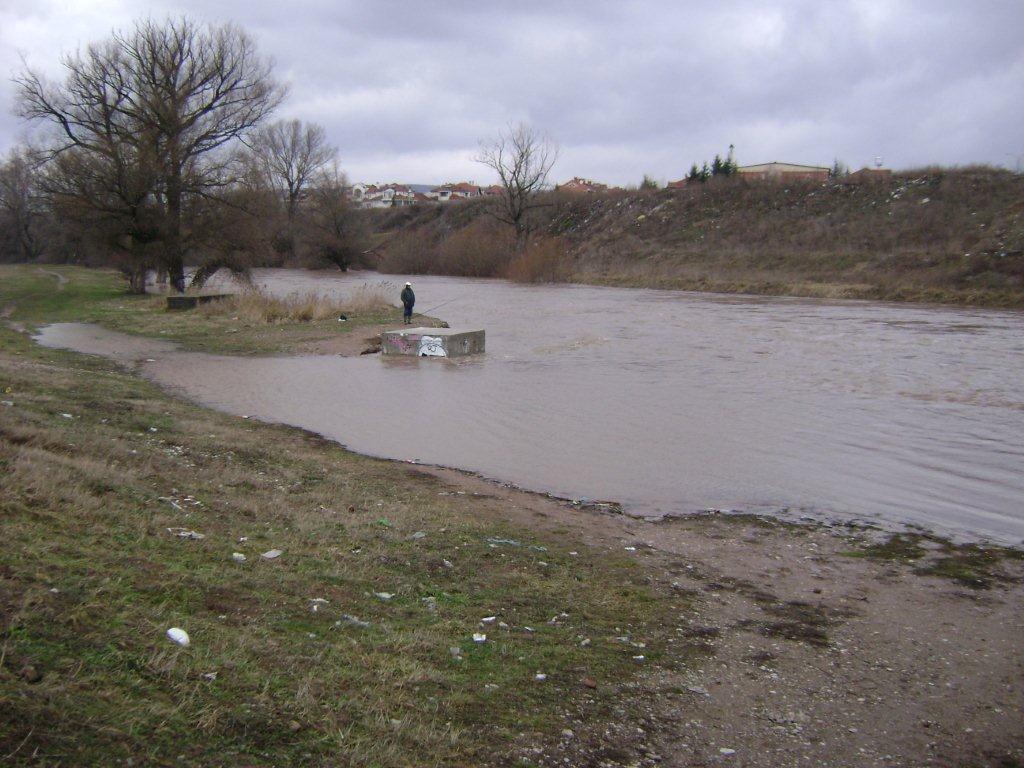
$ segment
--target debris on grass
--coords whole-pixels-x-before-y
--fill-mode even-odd
[[[487,635],[482,633],[474,633],[472,636],[473,641],[478,644],[484,643],[487,639]]]
[[[179,538],[193,540],[201,540],[205,538],[205,535],[196,531],[180,527],[173,527],[166,530],[173,535]]]
[[[237,552],[233,552],[231,556],[234,561],[238,563],[242,563],[246,562],[247,558],[245,554]]]
[[[342,614],[341,619],[335,622],[335,626],[339,626],[346,624],[360,628],[367,628],[371,626],[370,622],[361,620],[353,615],[347,614]]]
[[[279,558],[283,553],[283,551],[278,549],[272,549],[268,551],[261,554],[261,558],[268,560],[273,560]]]
[[[190,645],[190,638],[186,631],[177,627],[171,627],[166,633],[169,639],[181,646],[186,647]]]
[[[375,592],[374,595],[380,599],[384,601],[390,601],[394,597],[394,593],[384,592]]]

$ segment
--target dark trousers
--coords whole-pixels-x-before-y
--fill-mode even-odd
[[[409,323],[411,320],[413,310],[413,306],[406,304],[404,307],[404,313],[403,317],[405,322]]]

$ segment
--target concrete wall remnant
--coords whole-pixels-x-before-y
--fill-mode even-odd
[[[427,357],[457,357],[483,353],[485,349],[485,332],[481,330],[467,330],[417,327],[416,328],[386,331],[381,336],[381,354]]]

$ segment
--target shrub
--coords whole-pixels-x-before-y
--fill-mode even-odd
[[[568,251],[568,244],[563,238],[546,236],[534,238],[521,253],[512,260],[504,275],[509,279],[519,282],[537,283],[544,282],[565,282],[569,280],[572,272],[572,266]]]

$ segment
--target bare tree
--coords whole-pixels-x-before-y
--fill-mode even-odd
[[[520,245],[524,244],[529,234],[529,222],[527,216],[530,210],[542,206],[537,200],[538,194],[546,188],[548,175],[557,158],[558,150],[554,143],[544,134],[524,123],[509,128],[493,140],[481,143],[480,151],[475,160],[497,172],[503,191],[490,211],[495,218],[514,227]]]
[[[299,205],[313,179],[322,173],[337,157],[337,149],[327,143],[325,131],[321,126],[314,124],[304,124],[298,120],[278,121],[258,129],[250,143],[255,160],[271,186],[284,200],[289,223],[294,222]]]
[[[6,161],[0,164],[0,260],[28,261],[36,259],[43,254],[43,238],[40,232],[40,225],[43,214],[40,206],[38,190],[38,173],[27,151],[23,147],[11,151]]]
[[[187,17],[160,23],[148,20],[137,23],[129,33],[114,33],[109,40],[89,46],[85,52],[62,57],[66,78],[62,84],[52,85],[27,68],[17,79],[21,116],[48,122],[56,129],[47,154],[53,158],[75,149],[85,167],[94,166],[115,176],[128,166],[138,171],[140,178],[154,181],[150,194],[160,216],[160,258],[176,290],[184,291],[184,261],[190,238],[185,206],[224,188],[230,161],[225,146],[254,127],[278,105],[285,91],[271,78],[271,63],[256,52],[253,40],[236,26],[201,27]]]
[[[354,265],[368,266],[372,258],[369,254],[370,245],[369,226],[364,212],[355,208],[346,195],[347,180],[334,162],[317,174],[316,180],[310,187],[308,208],[303,215],[303,232],[309,254],[319,262],[332,264],[343,271]]]

